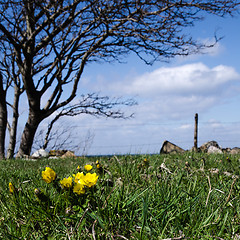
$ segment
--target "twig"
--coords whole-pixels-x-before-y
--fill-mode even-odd
[[[114,155],[114,157],[118,162],[119,164],[120,162],[121,161],[117,158],[118,157]]]
[[[117,237],[127,240],[129,239],[121,235],[114,235],[114,237]]]
[[[117,184],[111,191],[105,200],[104,205],[103,203],[102,209],[104,209],[106,207],[108,199],[110,198],[110,196],[113,192],[118,186]]]
[[[210,195],[210,194],[212,190],[210,179],[209,175],[208,177],[207,175],[209,186],[209,190],[208,195],[206,201],[206,208],[208,203],[208,202]]]
[[[172,172],[168,169],[164,163],[163,162],[160,166],[160,168],[165,170],[170,174],[172,174]]]
[[[177,240],[186,239],[190,239],[190,237],[186,237],[183,235],[184,236],[170,238],[164,239],[161,240]],[[215,236],[209,236],[212,238],[220,240],[225,240],[223,238]],[[196,238],[201,239],[204,237],[200,236]]]
[[[110,234],[111,239],[114,240],[114,238],[112,234]]]
[[[228,197],[226,201],[227,204],[230,199],[233,187],[237,179],[238,178],[235,178],[232,183],[231,186],[230,191]]]
[[[76,228],[75,233],[77,231],[85,215],[89,209],[87,208],[84,212]]]
[[[21,183],[23,184],[28,183],[32,181],[30,180],[26,180]]]
[[[68,240],[72,240],[71,239],[68,229],[66,229],[66,233],[67,233]]]
[[[176,237],[164,239],[161,240],[175,240],[188,239],[188,237],[185,238],[184,234],[183,236]]]
[[[92,231],[93,239],[96,240],[95,236],[95,232],[94,227],[97,221],[97,219],[96,219],[93,224],[92,229]]]

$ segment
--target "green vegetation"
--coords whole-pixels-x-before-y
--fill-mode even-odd
[[[35,161],[25,160],[8,160],[0,162],[0,239],[89,239],[235,239],[240,235],[240,164],[239,155],[228,156],[224,155],[188,154],[181,155],[158,155],[120,156],[93,158],[63,159],[43,159]],[[92,174],[96,172],[99,177],[94,179],[95,183],[84,186],[84,193],[80,194],[73,192],[74,182],[74,176],[78,171],[86,174],[87,170]],[[42,179],[42,173],[47,166],[54,170],[57,175],[52,177],[48,183]],[[10,193],[9,182],[13,184],[14,188]],[[73,177],[73,184],[69,183],[69,177]],[[88,167],[84,168],[85,164],[91,164],[93,168]],[[63,180],[61,186],[59,180]]]

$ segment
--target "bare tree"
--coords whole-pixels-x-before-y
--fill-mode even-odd
[[[2,74],[0,74],[0,159],[4,159],[5,157],[5,140],[7,124],[7,111],[6,94],[6,89],[8,88],[4,88],[4,84]]]
[[[23,83],[20,78],[20,73],[18,67],[16,63],[16,53],[13,47],[9,43],[4,41],[0,41],[0,47],[2,55],[2,58],[0,62],[0,70],[3,74],[5,90],[4,89],[5,94],[1,94],[2,98],[6,98],[1,100],[1,105],[5,104],[6,106],[4,111],[6,112],[5,120],[7,120],[7,112],[12,113],[12,123],[9,121],[7,121],[7,125],[9,132],[9,143],[7,153],[7,158],[13,158],[14,154],[16,143],[17,128],[19,115],[19,106],[20,96],[24,91]],[[7,106],[11,107],[11,111],[7,111]],[[5,142],[5,138],[0,138],[1,140]],[[7,92],[11,96],[9,97],[7,96]],[[9,98],[11,99],[12,103],[10,102]],[[12,98],[13,95],[13,100]]]
[[[75,130],[80,126],[72,124],[67,121],[61,120],[63,121],[56,121],[53,126],[51,121],[48,125],[47,129],[40,126],[40,128],[36,134],[32,149],[37,150],[41,148],[51,150],[69,150],[77,153],[82,156],[86,155],[94,139],[95,134],[89,128],[85,135],[81,134]],[[49,133],[49,128],[50,124],[52,128]]]
[[[13,104],[8,104],[11,106],[12,110],[12,122],[11,126],[9,122],[8,121],[9,137],[9,143],[7,151],[7,158],[10,159],[14,157],[16,142],[17,131],[19,115],[19,107],[20,95],[23,93],[24,89],[20,87],[21,82],[16,79],[15,78],[14,85],[14,95]]]
[[[133,113],[128,116],[120,109],[115,107],[123,105],[128,106],[132,106],[138,104],[132,99],[110,98],[107,96],[100,96],[96,93],[91,93],[93,94],[82,95],[80,100],[74,104],[70,104],[62,108],[60,112],[58,112],[48,125],[43,146],[40,146],[44,149],[46,149],[49,142],[51,136],[51,141],[53,138],[51,132],[55,123],[62,117],[67,116],[73,117],[78,115],[85,114],[91,115],[97,117],[104,117],[117,119],[118,118],[124,119],[133,117]]]
[[[201,51],[203,48],[211,46],[196,41],[189,36],[185,35],[182,30],[186,27],[193,26],[196,21],[203,20],[203,12],[220,16],[232,15],[239,5],[239,1],[221,0],[206,0],[202,1],[194,0],[189,1],[175,0],[168,0],[164,1],[154,0],[145,1],[141,0],[126,0],[122,1],[116,0],[25,0],[0,1],[0,41],[4,44],[9,44],[14,51],[14,57],[17,67],[16,71],[20,72],[20,79],[23,83],[28,100],[29,108],[29,115],[22,136],[18,155],[30,154],[32,145],[37,128],[42,121],[56,111],[68,105],[76,96],[80,79],[86,65],[94,61],[101,61],[110,62],[115,60],[121,62],[122,58],[132,51],[149,65],[157,60],[164,60],[179,55],[186,55]],[[49,92],[52,94],[43,102]]]
[[[78,148],[79,142],[81,141],[79,137],[79,134],[76,134],[76,125],[73,125],[63,121],[59,122],[55,122],[54,127],[52,128],[50,133],[49,133],[47,141],[46,140],[46,129],[44,128],[39,127],[39,131],[36,133],[36,137],[33,143],[32,150],[37,150],[41,148],[52,150],[65,150],[65,149],[73,151]],[[48,132],[48,127],[47,130]]]

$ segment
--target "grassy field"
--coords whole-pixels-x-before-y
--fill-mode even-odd
[[[201,239],[240,239],[240,155],[231,156],[223,155],[208,155],[187,153],[183,155],[159,155],[119,156],[95,158],[61,159],[43,159],[35,161],[23,160],[0,161],[0,239],[105,239]],[[90,185],[84,184],[83,193],[76,192],[76,175],[82,171],[84,176],[92,176],[95,171],[98,176],[97,182]],[[45,171],[45,167],[50,167],[57,175],[52,177],[48,183],[43,180],[42,172]],[[58,181],[71,177],[73,184],[68,185]],[[88,163],[94,167],[88,171],[83,167]]]

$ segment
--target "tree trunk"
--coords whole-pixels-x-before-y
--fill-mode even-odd
[[[13,108],[13,115],[12,126],[11,126],[9,134],[10,136],[9,144],[7,152],[7,158],[10,159],[14,157],[14,152],[16,144],[17,127],[19,115],[19,110],[18,112],[19,106],[19,100],[21,92],[20,91],[19,87],[16,84],[15,87],[14,97]]]
[[[7,113],[6,96],[6,92],[3,88],[3,85],[2,76],[0,73],[0,159],[5,159],[5,140],[7,124]]]
[[[41,111],[34,111],[30,109],[29,112],[29,116],[23,132],[21,139],[19,150],[16,156],[18,159],[18,157],[22,157],[25,155],[30,155],[33,142],[35,134],[40,123],[43,119],[41,115]]]

